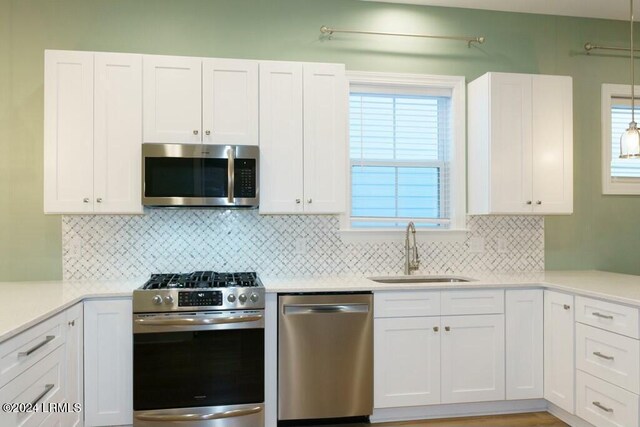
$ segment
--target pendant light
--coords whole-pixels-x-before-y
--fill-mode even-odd
[[[631,85],[631,108],[632,118],[628,128],[621,137],[620,142],[620,158],[626,159],[629,158],[636,158],[640,157],[640,134],[635,121],[635,101],[634,70],[634,39],[633,35],[634,31],[633,6],[633,0],[630,0],[630,41]]]

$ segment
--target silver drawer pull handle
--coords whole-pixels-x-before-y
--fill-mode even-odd
[[[158,319],[134,319],[135,324],[154,326],[186,326],[209,325],[235,323],[252,322],[261,320],[264,316],[260,315],[251,315],[249,316],[235,316],[216,318],[206,318],[202,319],[194,318],[180,318]]]
[[[594,355],[601,358],[608,360],[614,360],[614,356],[608,356],[596,351],[597,352],[593,352],[593,356]]]
[[[608,408],[603,405],[599,402],[597,401],[593,401],[592,404],[597,407],[604,411],[609,413],[613,413],[615,411],[611,408]]]
[[[160,414],[146,413],[135,415],[136,419],[143,421],[168,422],[203,421],[237,417],[251,415],[262,411],[262,407],[257,406],[251,408],[226,411],[217,413],[201,414],[194,413],[188,414]]]
[[[34,407],[39,401],[43,399],[46,394],[52,389],[53,389],[55,385],[53,384],[46,384],[45,386],[45,390],[39,395],[30,403],[31,407]]]
[[[615,318],[611,315],[605,315],[598,312],[593,312],[592,314],[593,316],[605,319],[613,320]]]
[[[54,339],[55,339],[55,336],[46,336],[45,340],[39,343],[28,350],[23,352],[19,352],[17,356],[22,357],[28,356]]]

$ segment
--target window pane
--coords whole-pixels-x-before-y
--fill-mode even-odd
[[[640,178],[640,159],[620,159],[620,137],[627,128],[631,120],[631,104],[622,100],[612,106],[611,127],[611,152],[612,156],[611,167],[611,178]]]

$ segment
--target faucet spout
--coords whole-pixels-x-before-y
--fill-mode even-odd
[[[419,270],[420,263],[417,245],[415,225],[411,220],[407,226],[405,236],[405,267],[404,271],[405,275],[410,275],[414,271]]]

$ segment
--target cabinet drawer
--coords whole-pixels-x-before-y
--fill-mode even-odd
[[[64,342],[64,334],[66,329],[63,327],[64,321],[64,312],[53,317],[0,344],[0,388],[4,385],[33,365],[53,350]]]
[[[64,401],[64,388],[63,384],[64,378],[64,346],[60,346],[50,353],[38,363],[25,371],[0,389],[0,403],[20,403],[27,404],[58,403]],[[38,412],[30,412],[0,413],[0,426],[38,426],[44,421],[48,414],[39,410]]]
[[[632,392],[640,395],[640,341],[581,324],[576,324],[576,362],[577,368]]]
[[[576,403],[577,409],[575,414],[597,427],[629,427],[638,425],[639,396],[578,370],[577,375]]]
[[[438,291],[383,291],[374,293],[374,315],[376,318],[393,317],[409,317],[436,316],[440,315],[440,301],[441,293]]]
[[[578,296],[576,299],[576,321],[586,324],[604,329],[634,338],[640,338],[639,321],[638,309],[618,304]]]
[[[442,315],[461,315],[484,314],[500,314],[504,313],[504,290],[500,289],[498,290],[477,290],[443,291],[441,299],[442,309]]]

